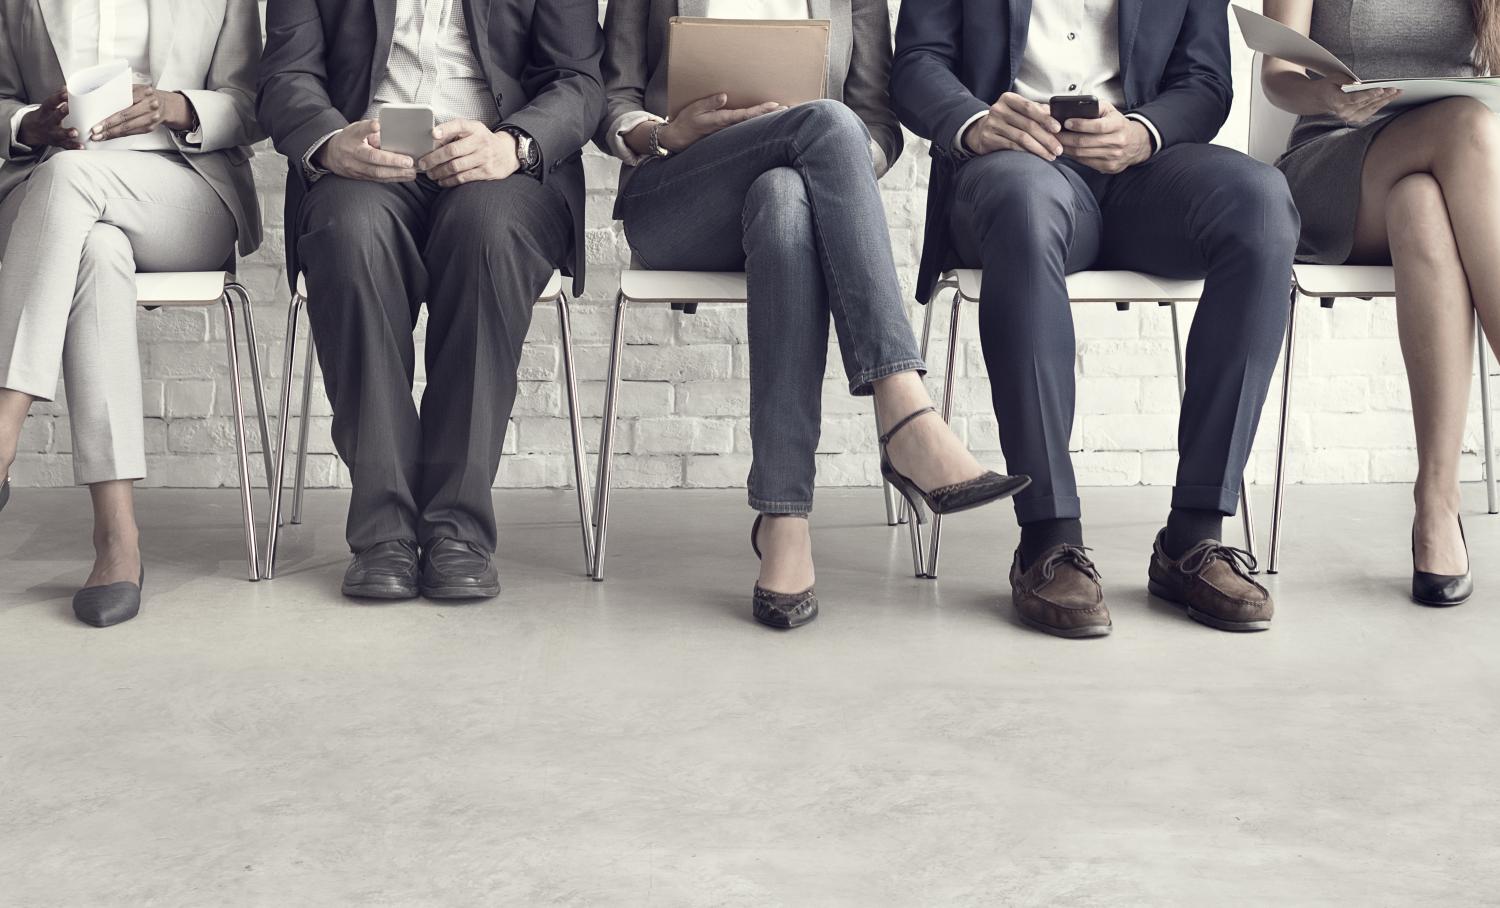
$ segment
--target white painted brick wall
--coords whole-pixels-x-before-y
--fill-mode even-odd
[[[615,475],[618,487],[740,487],[749,469],[747,358],[743,309],[705,306],[692,317],[657,309],[636,309],[629,321]],[[1330,311],[1305,304],[1300,315],[1299,383],[1291,426],[1291,478],[1307,482],[1409,482],[1415,468],[1409,403],[1391,303],[1346,300]],[[1073,444],[1080,481],[1089,485],[1169,484],[1173,477],[1177,410],[1169,313],[1150,304],[1123,313],[1106,305],[1077,308],[1079,401]],[[140,317],[150,486],[217,487],[236,483],[222,324],[214,312],[173,310]],[[555,313],[547,307],[537,311],[521,371],[522,383],[497,487],[554,487],[570,483],[571,471]],[[595,451],[600,424],[613,295],[629,250],[611,214],[617,166],[592,149],[585,160],[590,190],[588,219],[589,293],[573,310],[588,450]],[[288,291],[281,250],[283,161],[264,145],[255,161],[268,231],[261,252],[241,263],[241,278],[253,293],[269,399],[274,400],[282,381],[281,355]],[[826,420],[818,460],[821,485],[872,485],[879,479],[868,402],[847,397],[834,350],[824,391]],[[907,293],[916,275],[928,163],[922,143],[915,140],[883,184],[896,260]],[[962,317],[956,428],[983,460],[999,465],[999,446],[972,310]],[[15,478],[25,484],[58,485],[72,482],[67,411],[61,403],[36,406],[23,434]],[[328,439],[330,411],[319,384],[314,388],[309,481],[315,487],[349,483]],[[1272,396],[1251,467],[1255,482],[1271,481],[1276,411]],[[1240,102],[1220,141],[1243,147],[1249,57],[1236,42]],[[1478,396],[1465,445],[1465,476],[1480,477]],[[934,365],[945,348],[946,308],[938,313]],[[910,305],[913,324],[920,325],[921,306]],[[263,482],[260,458],[251,458],[257,480]]]

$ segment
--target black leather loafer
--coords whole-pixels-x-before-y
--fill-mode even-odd
[[[468,600],[493,598],[499,594],[501,588],[498,573],[488,552],[468,542],[450,538],[436,539],[424,547],[420,581],[421,595],[434,600]]]
[[[342,594],[349,598],[386,600],[408,600],[418,597],[418,557],[415,543],[403,539],[380,543],[355,555],[345,575],[342,586]]]
[[[132,619],[139,614],[144,583],[144,569],[142,565],[139,582],[135,583],[124,581],[103,586],[80,589],[75,595],[72,603],[75,616],[80,622],[100,628],[116,625]]]

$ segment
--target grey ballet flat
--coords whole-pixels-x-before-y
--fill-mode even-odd
[[[119,582],[99,587],[91,587],[78,590],[73,599],[73,608],[76,618],[83,623],[102,628],[120,624],[137,616],[140,610],[144,578],[144,566],[142,566],[139,583]]]
[[[818,616],[818,601],[813,588],[794,594],[779,593],[764,589],[757,584],[754,588],[752,613],[755,620],[767,626],[779,629],[794,629],[810,622]],[[757,536],[764,515],[758,515],[752,527],[751,540],[757,559],[761,557]]]

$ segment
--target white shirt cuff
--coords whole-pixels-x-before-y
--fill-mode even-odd
[[[607,135],[610,152],[629,166],[638,166],[650,157],[636,154],[625,141],[625,136],[644,122],[653,122],[666,123],[666,119],[645,111],[631,111],[621,115],[610,125]]]
[[[12,153],[28,154],[34,149],[21,143],[17,139],[22,119],[31,112],[39,110],[41,105],[30,105],[20,109],[13,114],[10,122],[11,138],[11,149]]]
[[[1163,148],[1163,142],[1160,133],[1151,121],[1144,116],[1138,113],[1130,113],[1125,115],[1127,119],[1133,120],[1142,124],[1148,131],[1151,137],[1153,145],[1152,156]]]
[[[303,174],[309,183],[316,182],[316,180],[330,172],[313,164],[313,159],[318,151],[332,138],[343,130],[336,130],[326,135],[313,144],[304,155],[302,161]]]
[[[964,137],[971,126],[986,117],[990,111],[986,110],[975,114],[962,125],[955,135],[952,149],[953,153],[964,159],[972,157],[972,154],[964,144]]]

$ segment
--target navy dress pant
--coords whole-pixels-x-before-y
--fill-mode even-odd
[[[1104,175],[1064,158],[1052,164],[1026,152],[1005,151],[975,158],[960,165],[950,229],[963,264],[984,269],[979,326],[1008,473],[1029,475],[1034,482],[1015,499],[1020,524],[1082,516],[1069,447],[1075,404],[1075,338],[1065,275],[1087,269],[1137,270],[1165,277],[1206,279],[1205,291],[1192,325],[1186,351],[1186,394],[1179,419],[1179,464],[1172,506],[1235,513],[1241,482],[1287,323],[1292,262],[1299,235],[1299,218],[1282,175],[1275,169],[1220,146],[1186,144],[1169,147],[1145,162],[1116,175]]]

